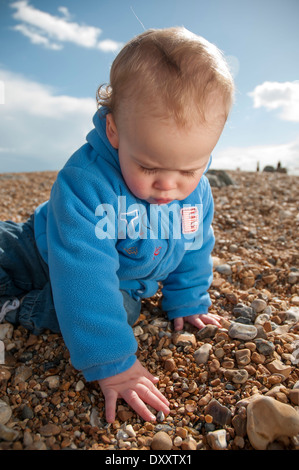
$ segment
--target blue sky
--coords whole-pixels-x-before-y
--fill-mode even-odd
[[[213,168],[255,170],[258,160],[262,169],[267,163],[276,166],[278,160],[292,172],[299,174],[299,62],[298,58],[299,32],[298,26],[299,0],[50,0],[0,0],[0,172],[59,170],[75,150],[84,143],[86,134],[91,128],[93,115],[96,109],[95,94],[98,86],[109,81],[109,71],[112,61],[122,45],[145,29],[181,25],[215,43],[225,54],[233,72],[237,88],[236,101],[223,134],[213,153]]]

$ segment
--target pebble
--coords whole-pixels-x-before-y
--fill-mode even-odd
[[[49,389],[53,390],[58,388],[60,384],[60,377],[56,375],[55,375],[47,377],[44,381],[44,383],[46,383]]]
[[[209,444],[213,450],[223,450],[227,448],[226,431],[227,430],[221,429],[207,433],[207,439]]]
[[[0,440],[9,441],[15,441],[19,436],[19,432],[16,430],[12,429],[9,427],[3,424],[0,424]]]
[[[208,415],[212,417],[214,423],[222,425],[228,425],[231,423],[232,415],[231,411],[225,406],[220,403],[220,402],[213,398],[208,404],[205,410],[206,415]]]
[[[278,359],[276,359],[266,365],[269,371],[273,374],[282,374],[285,379],[289,376],[292,371],[292,367],[284,364],[283,362]]]
[[[200,341],[206,338],[210,338],[214,337],[218,329],[219,328],[215,325],[214,325],[208,324],[210,325],[207,325],[196,333],[196,339]]]
[[[246,382],[248,378],[248,373],[246,369],[236,369],[232,370],[226,369],[224,372],[225,377],[237,384],[242,384]]]
[[[173,334],[172,339],[174,345],[179,346],[185,346],[192,345],[194,348],[196,345],[196,338],[194,334],[187,332],[177,332]]]
[[[251,304],[251,308],[254,309],[257,313],[261,313],[262,312],[266,309],[267,305],[267,304],[264,300],[260,299],[254,299]]]
[[[218,272],[223,275],[228,276],[232,274],[232,269],[230,265],[228,264],[223,264],[216,266],[215,269]]]
[[[13,331],[14,329],[12,324],[8,323],[4,323],[0,324],[0,340],[9,339],[11,339],[13,335]]]
[[[251,307],[242,304],[238,304],[234,307],[233,312],[234,316],[236,316],[238,320],[243,319],[245,319],[249,321],[250,323],[254,322],[255,319],[257,315],[256,311]]]
[[[49,424],[46,424],[39,429],[40,434],[47,437],[53,436],[57,435],[61,433],[61,428],[58,426],[52,423],[47,423]]]
[[[274,352],[275,348],[273,342],[266,340],[262,338],[258,338],[254,339],[254,344],[255,342],[258,351],[262,354],[266,356],[268,356],[272,354]]]
[[[257,335],[257,328],[253,325],[249,325],[233,322],[232,322],[228,330],[228,333],[231,338],[235,338],[240,339],[247,341],[254,339]]]
[[[151,445],[151,449],[154,450],[171,450],[173,445],[172,441],[170,437],[167,433],[163,431],[158,431],[154,436]]]
[[[249,349],[245,348],[243,349],[238,350],[235,352],[235,356],[238,366],[243,367],[249,364],[251,360],[251,352]]]
[[[12,410],[11,408],[5,401],[1,400],[0,401],[0,424],[6,424],[9,420],[10,419],[12,414]]]
[[[212,345],[208,343],[205,343],[198,349],[194,352],[194,358],[197,364],[204,364],[208,361],[210,352],[212,348]]]
[[[81,392],[84,389],[85,385],[83,381],[81,380],[80,380],[76,383],[75,387],[75,391],[77,392]]]
[[[293,404],[298,406],[299,404],[299,390],[297,387],[295,390],[295,388],[291,390],[290,390],[288,395],[290,400]]]
[[[251,444],[257,450],[266,450],[269,444],[281,437],[287,437],[296,436],[299,432],[299,415],[296,410],[289,405],[281,402],[271,397],[260,396],[248,404],[247,411],[247,434]]]
[[[16,369],[14,379],[13,381],[14,385],[18,385],[21,382],[26,382],[32,375],[32,370],[30,367],[26,366],[21,366]]]

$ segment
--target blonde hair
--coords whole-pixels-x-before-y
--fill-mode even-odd
[[[163,29],[151,29],[137,36],[127,43],[116,57],[111,67],[110,76],[110,85],[100,85],[97,94],[98,106],[106,106],[116,120],[119,113],[125,111],[132,102],[136,110],[168,117],[173,117],[177,123],[183,125],[190,120],[190,112],[205,120],[205,110],[207,99],[213,91],[219,91],[217,97],[221,96],[223,107],[226,119],[233,101],[234,85],[229,69],[221,51],[214,45],[205,39],[192,33],[183,27],[175,27]]]

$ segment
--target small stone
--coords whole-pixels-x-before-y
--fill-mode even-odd
[[[247,319],[251,322],[254,322],[255,318],[256,318],[257,312],[251,307],[241,304],[237,304],[235,308],[234,306],[233,313],[237,318],[243,318]]]
[[[161,410],[159,411],[158,412],[156,416],[157,421],[159,422],[163,422],[165,420],[165,416],[163,412]]]
[[[266,366],[268,369],[272,374],[277,373],[282,375],[286,378],[288,378],[292,371],[292,367],[284,364],[278,359],[275,359],[275,360],[267,364]]]
[[[218,272],[223,275],[224,275],[228,276],[232,274],[232,269],[230,265],[228,264],[221,264],[217,266],[216,265],[215,270]]]
[[[83,381],[81,380],[80,380],[76,383],[75,390],[76,392],[80,392],[84,389],[85,385]]]
[[[225,406],[220,403],[215,399],[213,398],[208,404],[205,410],[205,414],[212,416],[213,420],[214,423],[222,425],[227,425],[231,423],[232,415],[231,411]]]
[[[176,447],[180,447],[181,444],[183,440],[180,436],[176,436],[174,439],[173,443]]]
[[[133,417],[133,412],[130,411],[126,409],[119,409],[117,412],[117,414],[118,418],[122,421],[126,421]]]
[[[196,333],[196,336],[199,341],[204,340],[202,339],[209,338],[214,337],[218,329],[219,328],[215,325],[208,324],[210,325],[207,325]]]
[[[177,367],[174,359],[172,358],[167,358],[164,362],[164,367],[166,371],[168,371],[173,372]]]
[[[127,433],[129,437],[136,437],[136,432],[134,430],[132,425],[130,424],[128,425],[126,425],[124,429],[126,433]]]
[[[39,431],[42,436],[44,436],[48,437],[58,435],[61,431],[60,427],[52,423],[48,423],[40,428]]]
[[[34,414],[33,410],[28,406],[26,404],[22,410],[21,416],[22,420],[28,419],[32,419],[34,416]]]
[[[9,339],[11,339],[13,335],[13,332],[14,328],[12,324],[8,323],[4,323],[0,324],[0,340]]]
[[[288,278],[288,282],[291,284],[296,284],[296,282],[297,282],[299,278],[299,274],[295,272],[291,272],[290,274],[289,272]]]
[[[138,337],[139,336],[143,334],[144,332],[140,325],[137,325],[137,326],[133,328],[134,335]]]
[[[5,424],[8,422],[11,417],[12,413],[12,411],[10,407],[5,401],[1,400],[0,401],[0,424]]]
[[[267,304],[264,300],[260,299],[256,299],[251,303],[251,307],[258,313],[259,313],[263,312],[266,309],[267,305]]]
[[[234,383],[241,384],[246,382],[248,378],[248,373],[246,369],[237,369],[231,370],[227,369],[224,373],[225,377],[234,382]]]
[[[288,322],[295,323],[299,322],[299,308],[297,307],[291,307],[286,313],[286,319]]]
[[[270,321],[270,315],[266,313],[262,313],[257,316],[254,322],[255,325],[264,325],[264,323]]]
[[[208,343],[205,343],[198,349],[194,352],[194,357],[195,361],[198,365],[200,364],[204,364],[208,361],[210,352],[212,348],[212,345]]]
[[[240,406],[237,412],[232,419],[232,424],[234,428],[235,432],[237,436],[245,437],[247,432],[246,428],[247,422],[247,412],[245,406]]]
[[[177,346],[190,346],[190,345],[194,347],[196,346],[196,339],[195,335],[188,332],[177,332],[172,335],[172,340],[174,345]]]
[[[245,340],[247,341],[255,338],[257,334],[257,328],[253,325],[249,325],[233,322],[232,322],[228,330],[228,333],[231,338],[235,338]]]
[[[167,433],[163,431],[158,431],[154,436],[151,445],[151,449],[156,450],[171,450],[172,448],[172,441],[170,437]]]
[[[90,414],[90,425],[94,427],[103,428],[104,426],[104,424],[101,419],[99,415],[99,413],[98,408],[94,407],[93,407]]]
[[[210,372],[214,373],[215,372],[220,368],[220,361],[219,363],[218,359],[215,358],[210,362],[209,367]]]
[[[233,441],[236,446],[240,448],[244,448],[245,444],[245,442],[243,438],[243,437],[237,435],[236,437],[235,435],[234,441]]]
[[[19,436],[19,432],[10,428],[3,424],[0,424],[0,439],[11,442],[16,440]]]
[[[124,431],[126,430],[120,429],[119,429],[116,435],[116,439],[120,440],[121,439],[126,439],[130,436]]]
[[[187,438],[188,432],[185,428],[178,426],[176,429],[176,434],[182,438],[182,439],[186,439]]]
[[[164,359],[172,356],[172,351],[170,349],[166,348],[162,348],[160,352],[160,356]]]
[[[50,390],[51,388],[51,390],[59,388],[60,381],[60,377],[56,375],[55,375],[47,377],[44,381],[44,384],[45,382]]]
[[[270,285],[276,282],[277,280],[277,276],[274,274],[270,274],[268,275],[264,275],[262,278],[263,282],[264,282],[268,285]]]
[[[253,341],[256,345],[258,352],[266,356],[270,355],[274,352],[275,348],[274,344],[270,341],[266,340],[262,338],[257,338]]]
[[[243,367],[249,364],[251,359],[251,352],[249,349],[245,348],[243,349],[237,350],[235,353],[236,360],[239,366]]]
[[[289,395],[288,395],[291,402],[296,405],[299,405],[299,390],[298,388],[294,388],[289,391]]]
[[[226,432],[227,431],[223,429],[219,429],[208,433],[207,436],[208,443],[214,451],[215,450],[223,450],[227,448]]]
[[[266,450],[269,444],[276,440],[279,440],[279,438],[296,436],[299,432],[299,415],[295,409],[290,405],[282,403],[274,398],[267,396],[259,396],[248,404],[247,411],[247,434],[251,444],[256,450]]]
[[[16,370],[13,382],[15,386],[21,382],[26,382],[32,375],[32,370],[30,367],[26,366],[21,366],[16,369]]]
[[[196,450],[197,448],[197,443],[193,437],[192,436],[188,436],[186,440],[184,440],[181,444],[181,449],[184,450],[189,451]]]
[[[8,369],[4,367],[0,367],[0,384],[2,381],[6,381],[10,379],[11,375],[11,373]]]

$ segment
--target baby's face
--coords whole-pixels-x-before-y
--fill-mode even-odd
[[[176,123],[170,120],[162,120],[152,117],[141,117],[137,115],[130,115],[118,130],[111,114],[107,115],[107,136],[113,147],[118,148],[120,166],[124,180],[131,191],[136,197],[153,204],[166,204],[176,200],[183,200],[192,193],[198,184],[207,166],[211,154],[221,134],[225,121],[215,108],[214,119],[209,118],[208,125],[202,124],[184,128],[178,127]]]

